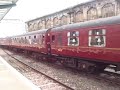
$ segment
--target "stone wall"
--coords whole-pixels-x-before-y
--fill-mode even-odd
[[[80,22],[82,22],[86,21],[100,18],[104,18],[113,16],[118,15],[120,14],[120,0],[95,0],[93,1],[92,1],[85,3],[80,4],[73,7],[68,8],[64,10],[51,14],[38,18],[31,20],[27,22],[26,23],[28,27],[28,32],[34,31],[37,30],[47,29],[50,28],[64,25],[69,24]]]

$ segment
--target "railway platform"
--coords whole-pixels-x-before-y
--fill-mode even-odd
[[[40,90],[40,88],[36,86],[21,74],[10,65],[0,56],[0,90]]]

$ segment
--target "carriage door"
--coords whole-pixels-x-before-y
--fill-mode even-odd
[[[46,42],[47,52],[49,56],[51,54],[51,50],[50,39],[50,33],[51,29],[50,28],[47,32],[47,36],[46,34],[47,37]]]

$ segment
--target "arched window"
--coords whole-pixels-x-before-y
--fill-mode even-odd
[[[28,27],[28,31],[32,31],[32,25],[31,23]]]
[[[45,22],[46,21],[42,20],[41,25],[42,25],[42,29],[45,29]]]
[[[117,15],[119,15],[120,13],[120,4],[118,4],[117,7]]]
[[[34,25],[34,30],[37,30],[38,28],[38,24],[36,22]]]
[[[96,19],[98,17],[97,14],[97,9],[92,7],[92,8],[89,9],[87,13],[87,19],[89,20]]]
[[[49,18],[46,22],[46,28],[50,28],[51,26],[51,20]]]
[[[59,25],[59,21],[57,17],[56,16],[53,20],[53,26]]]
[[[32,26],[32,31],[36,30],[35,29],[35,23],[33,23]]]
[[[103,18],[113,16],[115,15],[115,5],[114,5],[110,3],[109,4],[105,4],[102,8],[102,12],[101,10],[102,14],[102,16]]]
[[[42,22],[40,20],[38,24],[38,29],[41,29],[42,27]]]
[[[83,13],[80,11],[78,11],[75,15],[75,20],[76,22],[80,22],[83,21]]]
[[[68,23],[67,20],[67,16],[63,15],[61,18],[61,25],[64,25]]]

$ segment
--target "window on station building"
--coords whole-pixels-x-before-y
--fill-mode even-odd
[[[79,32],[77,31],[71,31],[73,32],[69,32],[67,33],[68,41],[68,46],[79,46]]]
[[[108,17],[110,17],[115,15],[115,5],[111,3],[107,3],[109,4],[105,4],[102,8],[102,16],[103,18]]]
[[[94,30],[90,30],[89,33],[89,41],[88,39],[89,43],[89,46],[101,47],[105,47],[106,45],[106,30],[104,29],[98,29]]]
[[[93,8],[90,8],[87,12],[87,19],[90,20],[97,19],[98,15],[97,14],[97,9],[92,7]]]
[[[79,11],[75,14],[75,22],[82,22],[83,20],[83,12]]]
[[[66,25],[68,23],[67,20],[67,16],[63,15],[61,18],[61,25]]]
[[[53,26],[55,26],[59,25],[59,20],[56,16],[53,20]]]
[[[51,28],[51,20],[49,18],[46,22],[46,26],[47,30],[49,28]]]

